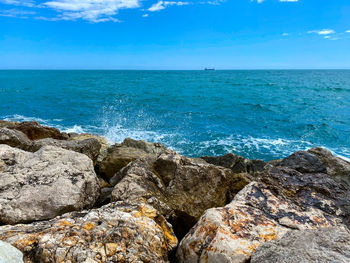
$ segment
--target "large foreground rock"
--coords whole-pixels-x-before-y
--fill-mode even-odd
[[[53,146],[81,153],[87,155],[94,163],[95,164],[100,153],[101,145],[97,139],[93,138],[89,138],[81,140],[58,140],[50,138],[45,138],[47,139],[42,139],[34,141],[32,143],[28,150],[34,152],[45,146]]]
[[[177,253],[178,262],[243,262],[248,261],[255,249],[267,241],[281,238],[287,232],[294,229],[306,229],[336,226],[344,227],[349,226],[350,210],[350,194],[348,188],[322,173],[310,173],[304,174],[289,168],[272,168],[260,176],[257,182],[252,182],[236,195],[232,202],[223,208],[215,208],[207,210],[196,225],[191,230],[180,243]]]
[[[158,143],[150,143],[143,141],[138,141],[128,138],[120,144],[116,144],[110,147],[108,150],[107,156],[100,162],[98,166],[98,170],[100,175],[108,180],[112,178],[116,173],[131,162],[137,159],[145,157],[154,157],[159,155],[165,152],[171,152],[162,145]]]
[[[12,244],[24,253],[26,263],[46,262],[95,263],[124,262],[136,263],[149,262],[168,262],[168,254],[177,246],[177,240],[173,233],[172,228],[160,214],[152,207],[141,203],[134,205],[122,202],[118,202],[88,211],[70,213],[53,220],[25,225],[4,226],[0,227],[0,239]]]
[[[253,160],[247,159],[241,156],[230,153],[222,156],[206,156],[200,157],[203,159],[207,162],[214,165],[219,166],[220,166],[231,169],[234,173],[246,173],[255,174],[255,173],[263,171],[266,164],[264,161],[260,160]]]
[[[163,154],[156,158],[149,158],[139,159],[131,163],[113,178],[117,184],[112,193],[112,201],[126,200],[133,201],[143,199],[153,206],[171,222],[178,237],[182,237],[195,223],[206,210],[212,207],[223,206],[232,199],[234,195],[250,182],[250,177],[246,174],[234,174],[228,169],[209,164],[200,159],[195,159],[187,158],[175,153],[170,154]]]
[[[21,222],[28,222],[38,220],[49,219],[64,213],[85,208],[92,207],[99,196],[100,188],[98,180],[94,172],[92,162],[87,156],[74,152],[50,146],[44,147],[34,153],[27,152],[5,145],[0,145],[0,222],[6,224],[13,224]]]
[[[315,263],[313,262],[324,263],[334,262],[341,263],[348,263],[350,260],[350,234],[347,229],[337,228],[324,228],[313,230],[291,231],[289,232],[279,240],[268,242],[259,247],[252,256],[251,263],[274,263],[278,262],[289,263]]]
[[[1,241],[0,242],[0,263],[23,263],[23,254],[17,249],[11,245],[5,242]]]

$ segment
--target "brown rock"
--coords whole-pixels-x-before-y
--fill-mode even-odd
[[[27,135],[28,138],[32,140],[37,140],[47,138],[51,138],[61,140],[65,140],[69,138],[69,136],[65,133],[61,133],[58,129],[50,127],[43,126],[38,123],[34,121],[30,121],[32,122],[26,122],[18,123],[14,126],[16,127],[11,126],[12,128],[20,131]]]
[[[48,262],[64,262],[77,263],[98,262],[102,263],[115,262],[157,262],[161,263],[168,262],[168,254],[178,245],[170,224],[153,208],[145,204],[130,204],[123,202],[118,202],[87,211],[69,213],[49,221],[38,222],[26,225],[0,226],[0,240],[6,241],[22,251],[25,263]]]
[[[171,222],[178,237],[182,237],[195,223],[206,209],[219,206],[223,206],[252,179],[246,174],[234,174],[228,169],[212,165],[205,162],[194,159],[184,157],[178,154],[172,154],[163,154],[156,158],[149,158],[139,159],[131,163],[116,175],[117,179],[113,180],[117,184],[112,193],[112,201],[124,200],[133,201],[143,199],[153,206]]]
[[[350,208],[349,210],[350,196],[349,189],[334,180],[325,174],[304,174],[288,168],[273,168],[260,175],[257,182],[252,182],[236,195],[232,202],[223,208],[208,209],[198,222],[180,243],[177,253],[178,261],[186,263],[195,262],[247,262],[256,248],[268,241],[281,238],[287,232],[294,229],[310,229],[337,226],[344,227],[349,225]]]

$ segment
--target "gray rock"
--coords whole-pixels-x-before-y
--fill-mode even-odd
[[[287,168],[273,168],[258,176],[257,180],[249,184],[235,196],[232,202],[224,207],[208,209],[197,223],[182,240],[177,251],[178,262],[185,263],[212,263],[219,262],[242,263],[248,262],[251,256],[258,247],[266,242],[283,237],[288,231],[297,229],[301,230],[330,227],[349,227],[350,207],[350,192],[344,185],[337,182],[325,174],[317,174],[303,173]]]
[[[19,148],[25,150],[29,148],[31,144],[31,142],[27,137],[26,135],[19,131],[5,128],[0,128],[0,144],[5,144],[10,146],[13,147]]]
[[[251,259],[251,263],[274,263],[278,262],[289,263],[329,263],[333,262],[342,263],[346,263],[350,262],[350,235],[349,230],[340,228],[323,228],[312,230],[290,231],[279,240],[268,242],[262,245],[256,250]]]
[[[0,242],[0,263],[23,263],[23,254],[17,249],[11,245],[5,242],[1,241]]]
[[[32,152],[35,152],[45,146],[53,146],[58,147],[69,150],[84,154],[90,158],[95,164],[100,153],[101,145],[98,140],[94,138],[90,138],[81,140],[58,140],[50,138],[45,138],[47,139],[42,139],[34,141],[28,150]]]
[[[131,162],[137,159],[145,157],[155,157],[165,152],[171,152],[162,145],[158,143],[150,143],[143,141],[138,141],[128,138],[123,141],[123,143],[114,145],[109,148],[107,156],[98,164],[98,173],[104,178],[108,181],[119,171],[126,166]]]
[[[71,211],[79,210],[93,206],[100,194],[100,186],[92,165],[92,161],[86,156],[82,154],[60,148],[49,146],[44,147],[34,153],[27,152],[5,145],[0,145],[0,223],[11,224],[30,221],[49,219],[61,214]]]
[[[318,157],[313,154],[303,151],[298,151],[287,157],[283,159],[281,163],[278,165],[291,168],[303,173],[325,173],[326,171],[326,166],[320,161]]]
[[[0,226],[0,239],[12,244],[22,251],[26,263],[50,262],[91,263],[106,262],[155,262],[164,263],[168,262],[168,253],[174,250],[177,244],[177,240],[173,233],[171,225],[152,207],[143,203],[133,204],[122,202],[117,202],[95,209],[69,213],[51,220],[25,224]]]
[[[248,173],[253,174],[257,172],[263,171],[266,164],[264,161],[260,160],[250,160],[240,156],[230,153],[225,155],[216,157],[208,156],[204,156],[200,158],[204,159],[207,162],[214,165],[219,166],[220,166],[231,169],[234,173]]]
[[[333,177],[337,180],[341,180],[339,181],[346,182],[350,187],[350,163],[347,161],[341,158],[334,156],[329,150],[322,148],[313,148],[308,150],[309,153],[313,154],[319,158],[321,162],[325,165],[327,170],[327,174]]]
[[[156,158],[150,158],[139,159],[131,163],[117,174],[116,185],[112,193],[112,201],[135,201],[140,199],[144,199],[166,217],[173,226],[175,232],[179,238],[186,234],[187,230],[193,226],[207,208],[222,206],[226,204],[228,200],[232,200],[233,196],[252,180],[248,174],[233,174],[231,170],[221,167],[212,165],[203,161],[184,157],[178,154],[172,154],[163,154]]]

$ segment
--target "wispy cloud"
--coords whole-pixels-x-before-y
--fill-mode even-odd
[[[289,33],[282,33],[282,36],[289,36]]]
[[[34,15],[37,13],[34,11],[30,11],[14,9],[9,9],[7,10],[0,10],[0,16],[5,17],[16,17],[27,18],[29,14],[30,15]]]
[[[35,2],[32,0],[0,0],[0,3],[11,5],[20,6],[33,7],[35,6]]]
[[[297,2],[300,0],[279,0],[279,2]],[[254,2],[255,1],[260,4],[261,3],[265,2],[265,0],[251,0],[251,2]]]
[[[310,34],[314,33],[320,35],[326,35],[335,34],[336,32],[334,30],[330,29],[324,29],[320,30],[313,30],[306,32]]]
[[[164,9],[169,6],[180,6],[187,5],[191,4],[189,2],[175,1],[158,1],[158,2],[154,4],[149,8],[147,10],[151,12],[159,11]]]
[[[58,0],[54,1],[49,1],[42,4],[42,6],[51,8],[55,10],[61,14],[57,16],[63,20],[74,20],[81,19],[86,20],[92,22],[99,22],[112,21],[117,22],[118,20],[114,17],[120,9],[125,9],[136,8],[140,6],[139,0],[78,0]]]

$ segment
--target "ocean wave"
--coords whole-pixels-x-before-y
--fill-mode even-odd
[[[60,130],[67,133],[86,133],[87,131],[82,128],[82,127],[78,125],[74,125],[73,127],[67,128],[61,128]]]
[[[42,119],[37,117],[29,117],[21,115],[15,114],[13,115],[8,115],[1,118],[6,121],[19,122],[26,122],[35,121],[39,123],[46,124],[50,122],[47,120]]]

